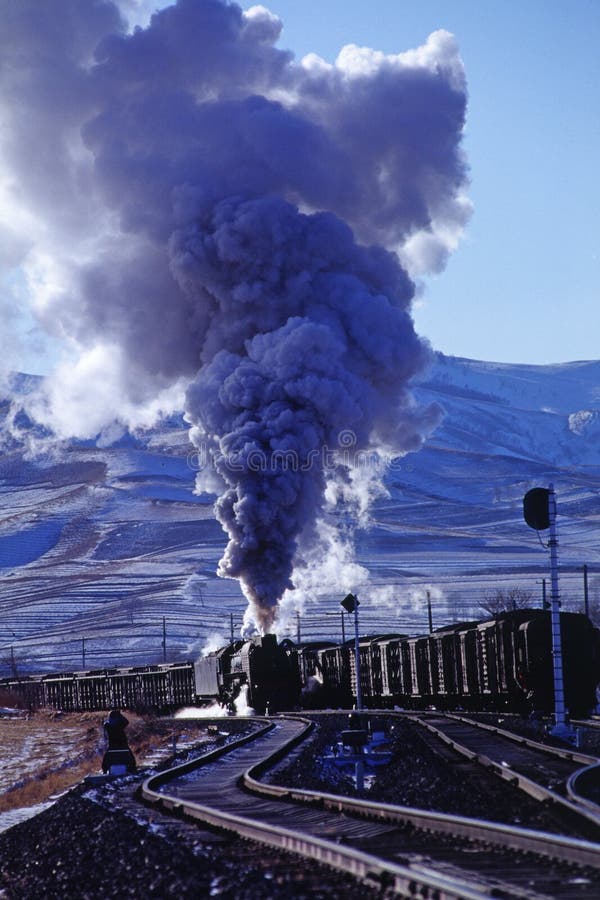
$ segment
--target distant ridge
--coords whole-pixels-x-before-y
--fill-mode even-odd
[[[522,519],[522,496],[532,486],[554,482],[558,494],[562,608],[582,608],[582,565],[588,564],[591,602],[600,604],[600,360],[541,366],[494,363],[436,355],[432,368],[413,389],[419,401],[439,403],[445,410],[444,420],[422,450],[394,461],[385,477],[388,496],[375,501],[370,527],[356,533],[356,562],[370,570],[369,584],[359,585],[364,631],[418,631],[426,626],[425,592],[434,598],[434,625],[472,617],[486,592],[515,585],[531,594],[533,604],[541,603],[541,583],[547,572],[547,554]],[[196,464],[181,417],[176,416],[150,430],[113,442],[72,442],[60,456],[27,460],[17,445],[0,455],[0,610],[7,637],[0,642],[0,672],[8,673],[12,660],[29,670],[159,661],[163,658],[163,617],[166,624],[167,658],[187,657],[208,643],[228,640],[232,623],[238,634],[245,603],[237,583],[214,576],[226,539],[212,512],[212,497],[193,494]],[[318,572],[318,591],[302,612],[302,637],[339,637],[339,592],[334,581],[326,588],[335,560],[329,559],[330,572]],[[16,373],[8,378],[9,395],[0,407],[0,425],[6,416],[10,400],[38,388],[42,377]],[[297,622],[293,615],[288,634],[294,638]],[[335,576],[344,581],[344,562]]]

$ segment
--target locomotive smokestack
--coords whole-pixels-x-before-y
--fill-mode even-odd
[[[406,387],[427,362],[430,350],[416,335],[410,315],[414,275],[441,268],[468,216],[465,164],[460,146],[466,103],[464,72],[453,37],[438,31],[419,49],[392,57],[354,46],[345,47],[333,65],[311,55],[301,62],[276,47],[282,23],[261,5],[246,11],[220,0],[183,0],[154,14],[147,27],[129,31],[112,3],[23,0],[6,8],[0,38],[6,135],[0,160],[24,213],[28,239],[18,246],[39,287],[38,307],[48,328],[69,338],[76,360],[59,368],[32,413],[61,435],[91,436],[116,418],[122,425],[143,424],[180,401],[184,387],[192,438],[202,455],[210,453],[219,484],[216,513],[229,539],[218,573],[238,579],[250,604],[248,623],[268,632],[282,594],[291,587],[297,554],[312,542],[331,479],[352,470],[355,454],[368,449],[398,454],[417,449],[438,418],[439,410],[415,408]],[[27,151],[31,145],[44,146],[43,175]],[[206,486],[205,473],[199,473],[198,490]]]

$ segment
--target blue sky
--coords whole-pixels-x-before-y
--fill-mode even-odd
[[[469,112],[465,144],[471,169],[474,214],[462,243],[441,275],[427,283],[423,301],[414,313],[418,328],[436,348],[448,354],[493,361],[542,364],[600,357],[600,179],[600,4],[595,0],[424,0],[376,0],[372,3],[335,0],[272,0],[265,4],[285,22],[280,44],[300,56],[313,51],[331,62],[345,43],[356,43],[394,54],[423,43],[430,32],[443,27],[457,36],[469,83]]]

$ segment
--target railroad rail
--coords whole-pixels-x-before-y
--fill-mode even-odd
[[[434,734],[446,744],[469,759],[478,763],[539,801],[553,806],[559,815],[586,836],[595,840],[600,840],[600,807],[578,794],[575,785],[586,772],[595,770],[600,762],[599,758],[570,749],[546,745],[498,727],[455,715],[430,715],[424,716],[411,716],[413,720]]]
[[[583,806],[590,810],[593,814],[598,815],[600,808],[600,763],[576,771],[571,775],[567,783],[567,793],[570,800],[579,806]]]
[[[575,897],[597,897],[600,891],[600,855],[598,845],[584,841],[443,814],[261,783],[259,777],[306,737],[313,724],[299,718],[284,717],[267,724],[256,734],[144,781],[142,795],[146,801],[222,829],[234,831],[243,836],[307,856],[371,882],[387,886],[400,896],[478,899],[498,895],[506,898]],[[519,853],[519,864],[514,866],[514,854]]]

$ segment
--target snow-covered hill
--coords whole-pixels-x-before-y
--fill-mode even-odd
[[[420,400],[437,402],[445,409],[445,418],[423,450],[392,462],[384,478],[389,495],[375,502],[370,526],[356,533],[356,562],[368,570],[368,582],[359,584],[363,630],[418,630],[426,624],[426,595],[432,599],[435,625],[476,613],[485,593],[512,586],[528,591],[541,603],[542,579],[547,577],[548,555],[522,518],[522,496],[532,486],[554,483],[559,505],[561,588],[564,605],[579,609],[583,599],[582,564],[589,565],[591,601],[600,589],[600,500],[600,361],[540,367],[489,363],[439,356],[425,379],[414,390]],[[26,460],[20,447],[7,445],[0,458],[0,608],[4,629],[0,645],[0,674],[19,669],[88,668],[186,657],[211,641],[219,643],[239,628],[245,604],[236,581],[218,579],[214,573],[226,541],[212,511],[212,500],[193,494],[196,458],[191,451],[184,422],[170,421],[150,432],[112,444],[74,443],[50,456]],[[342,559],[329,585],[325,580],[298,618],[292,616],[293,635],[341,637],[340,583],[346,565]],[[35,378],[17,377],[0,409],[2,417],[9,415],[10,395],[35,389]],[[356,590],[356,569],[349,569],[346,590]]]

